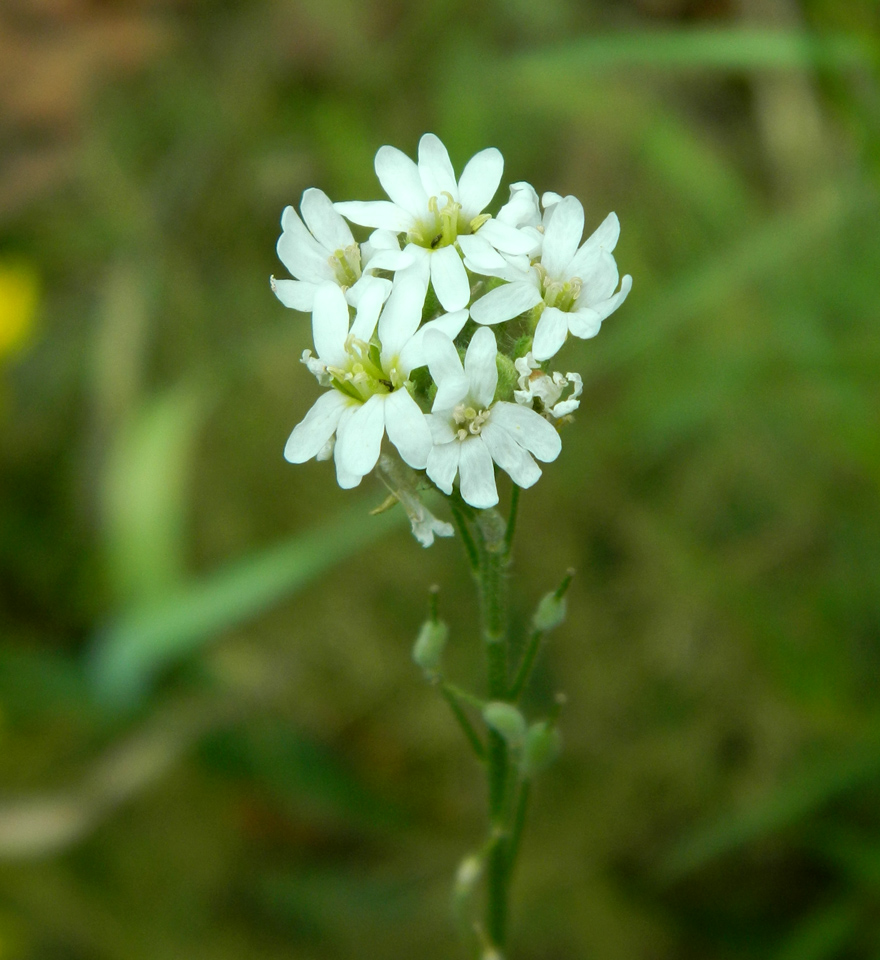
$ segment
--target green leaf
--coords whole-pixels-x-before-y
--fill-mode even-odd
[[[842,899],[810,913],[785,940],[780,948],[771,954],[772,960],[827,960],[844,955],[846,946],[857,936],[861,912],[858,903],[850,899]]]
[[[104,531],[107,555],[107,571],[116,594],[122,602],[135,602],[163,593],[184,575],[184,534],[186,486],[194,443],[206,409],[205,398],[197,389],[185,387],[173,389],[140,409],[120,431],[109,456],[104,481]]]
[[[563,84],[572,82],[577,75],[612,68],[650,67],[676,70],[702,68],[729,70],[788,69],[820,65],[840,68],[870,65],[874,52],[862,38],[846,34],[813,36],[801,31],[756,29],[752,28],[725,29],[705,28],[700,29],[665,31],[644,31],[608,34],[577,40],[535,53],[511,59],[507,65],[521,82],[539,80],[542,84],[554,81]]]
[[[119,616],[95,638],[92,663],[93,681],[101,697],[117,702],[136,701],[159,672],[193,653],[218,634],[255,617],[303,587],[335,564],[371,543],[405,519],[404,511],[393,511],[374,517],[361,505],[342,514],[333,521],[261,553],[234,562],[196,582],[174,589]]]
[[[804,762],[799,771],[762,801],[755,801],[741,811],[729,811],[679,843],[668,858],[662,870],[663,876],[671,880],[695,871],[711,861],[782,830],[801,824],[819,811],[833,799],[873,780],[880,774],[880,731],[875,728],[847,750],[837,750]]]

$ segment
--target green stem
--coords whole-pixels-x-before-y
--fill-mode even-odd
[[[481,616],[481,631],[486,649],[489,698],[499,700],[506,698],[508,682],[507,668],[509,635],[505,574],[509,559],[510,543],[507,538],[510,522],[505,525],[496,511],[483,511],[477,518],[476,525],[480,564],[478,574]],[[507,807],[508,786],[511,770],[509,747],[503,737],[490,729],[487,744],[487,760],[489,820],[491,844],[487,862],[486,933],[495,947],[502,949],[506,940],[509,882],[509,865]]]
[[[518,701],[531,673],[536,658],[539,651],[544,631],[533,629],[526,649],[523,655],[507,698],[514,702]]]
[[[450,497],[450,509],[464,547],[472,572],[477,576],[480,565],[480,556],[468,526],[466,516],[461,506],[456,501],[455,497]]]
[[[477,732],[462,708],[457,689],[443,683],[440,687],[440,691],[450,708],[475,754],[481,761],[485,760],[486,749]]]
[[[520,487],[514,483],[512,487],[511,500],[505,536],[505,552],[509,556],[511,551],[512,543],[515,532],[520,492]]]
[[[530,782],[527,778],[521,784],[514,814],[513,823],[509,843],[509,869],[511,874],[518,854],[527,812],[530,790]]]

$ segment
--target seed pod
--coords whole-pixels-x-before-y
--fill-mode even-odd
[[[487,724],[503,737],[510,747],[517,748],[523,744],[527,731],[526,721],[520,711],[513,704],[497,701],[487,703],[483,710],[483,717]]]
[[[557,758],[561,750],[561,736],[557,727],[545,721],[540,721],[530,727],[526,736],[521,761],[521,774],[526,779],[530,779],[547,767]]]
[[[428,679],[433,679],[437,673],[448,636],[448,626],[442,621],[430,619],[424,622],[413,647],[412,658],[416,665],[422,669]]]

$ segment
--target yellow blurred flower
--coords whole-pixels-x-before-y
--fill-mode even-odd
[[[36,271],[25,263],[0,262],[0,360],[23,345],[33,327],[39,296],[39,283]]]

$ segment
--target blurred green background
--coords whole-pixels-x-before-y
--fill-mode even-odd
[[[819,960],[880,957],[880,393],[880,203],[880,15],[877,4],[826,0],[529,0],[411,4],[389,0],[3,0],[0,28],[0,960],[389,960],[459,956],[447,912],[456,863],[483,837],[482,779],[449,715],[408,659],[432,582],[452,631],[450,672],[455,680],[480,674],[471,587],[455,541],[421,550],[396,513],[368,516],[385,495],[376,480],[341,492],[328,464],[286,465],[280,452],[317,393],[298,356],[310,343],[308,318],[284,309],[268,290],[281,209],[314,184],[336,199],[379,199],[372,158],[384,142],[413,154],[425,130],[443,138],[458,170],[477,149],[497,145],[507,162],[496,210],[513,180],[580,197],[593,227],[613,208],[623,224],[617,263],[634,277],[634,293],[594,341],[570,343],[559,364],[584,373],[585,396],[560,458],[522,499],[513,592],[520,622],[571,565],[570,616],[542,656],[533,716],[564,690],[565,756],[539,783],[514,889],[512,958]]]

